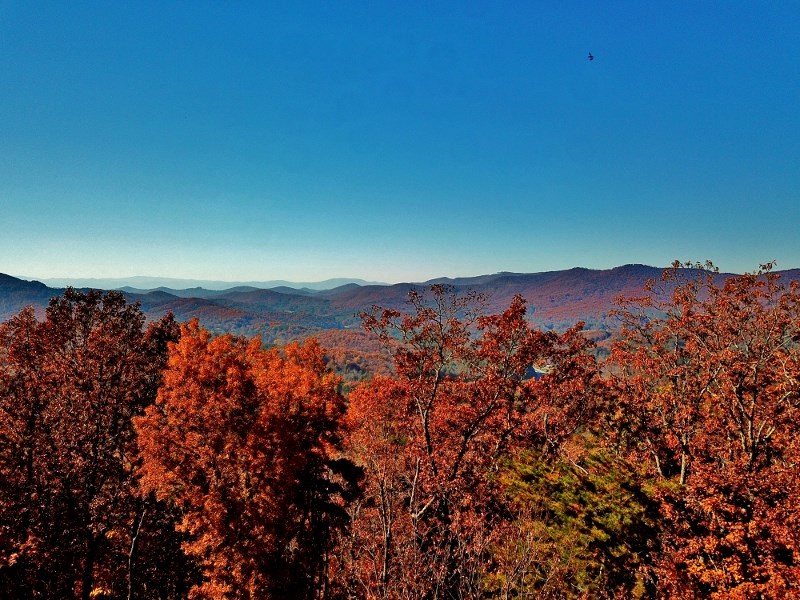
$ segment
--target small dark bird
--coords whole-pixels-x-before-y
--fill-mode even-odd
[[[592,53],[590,51],[588,55],[588,60],[591,61],[595,60],[594,59],[594,57]]]

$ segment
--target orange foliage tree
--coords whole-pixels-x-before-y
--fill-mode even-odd
[[[800,291],[796,283],[785,286],[767,264],[757,272],[731,278],[722,285],[712,265],[676,265],[662,276],[668,293],[659,293],[654,282],[645,297],[625,300],[621,309],[625,324],[622,340],[614,346],[610,363],[618,380],[620,399],[616,416],[621,443],[650,470],[645,475],[657,484],[666,532],[658,586],[665,596],[735,598],[785,597],[800,593],[800,513],[796,499],[800,496],[800,442],[797,425],[800,419]]]
[[[195,322],[182,327],[181,341],[173,346],[157,401],[136,421],[143,460],[140,472],[142,487],[175,506],[183,516],[179,526],[188,536],[183,549],[200,563],[204,580],[189,593],[196,598],[305,598],[330,596],[328,554],[334,534],[348,524],[344,504],[357,490],[358,471],[338,456],[344,401],[337,388],[339,380],[324,367],[322,350],[312,341],[286,347],[284,351],[262,349],[260,341],[224,336],[213,338]]]

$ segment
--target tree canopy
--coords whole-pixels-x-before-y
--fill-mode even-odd
[[[379,342],[369,353],[393,358],[393,366],[345,383],[330,368],[342,366],[314,340],[266,349],[260,339],[210,334],[195,321],[178,325],[170,315],[147,324],[140,308],[117,293],[67,291],[51,301],[42,321],[28,308],[0,326],[0,598],[416,599],[607,598],[782,598],[800,595],[800,430],[800,286],[783,282],[769,263],[753,273],[723,279],[710,264],[676,264],[636,297],[621,298],[616,314],[621,324],[608,353],[598,352],[581,322],[557,332],[532,327],[524,298],[517,297],[501,312],[488,315],[484,297],[439,284],[410,294],[406,311],[376,307],[362,316],[365,332]]]

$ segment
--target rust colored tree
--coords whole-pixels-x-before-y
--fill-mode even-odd
[[[721,284],[711,265],[676,265],[662,277],[668,291],[659,293],[653,283],[649,295],[623,303],[624,339],[613,349],[612,364],[619,383],[620,401],[617,416],[620,440],[634,458],[649,466],[646,476],[658,485],[664,521],[668,526],[661,563],[659,588],[666,597],[773,598],[800,594],[799,540],[800,516],[797,506],[800,457],[798,430],[800,415],[800,292],[797,285],[784,286],[768,264],[755,273],[733,277]]]
[[[178,509],[182,516],[179,528],[188,536],[183,549],[201,564],[203,581],[191,590],[190,598],[325,598],[334,595],[328,578],[330,544],[336,533],[347,525],[346,503],[357,490],[358,472],[338,456],[344,400],[337,390],[339,379],[325,369],[322,350],[312,341],[287,347],[283,352],[262,349],[260,341],[224,336],[213,338],[194,322],[183,327],[180,342],[173,346],[157,401],[137,422],[143,458],[141,470],[142,486]]]

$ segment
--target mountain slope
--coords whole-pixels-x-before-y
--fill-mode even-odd
[[[61,294],[63,290],[50,288],[38,281],[25,281],[0,273],[0,322],[7,320],[19,312],[25,307],[31,305],[37,309],[37,314],[41,315],[48,303],[50,298]]]

